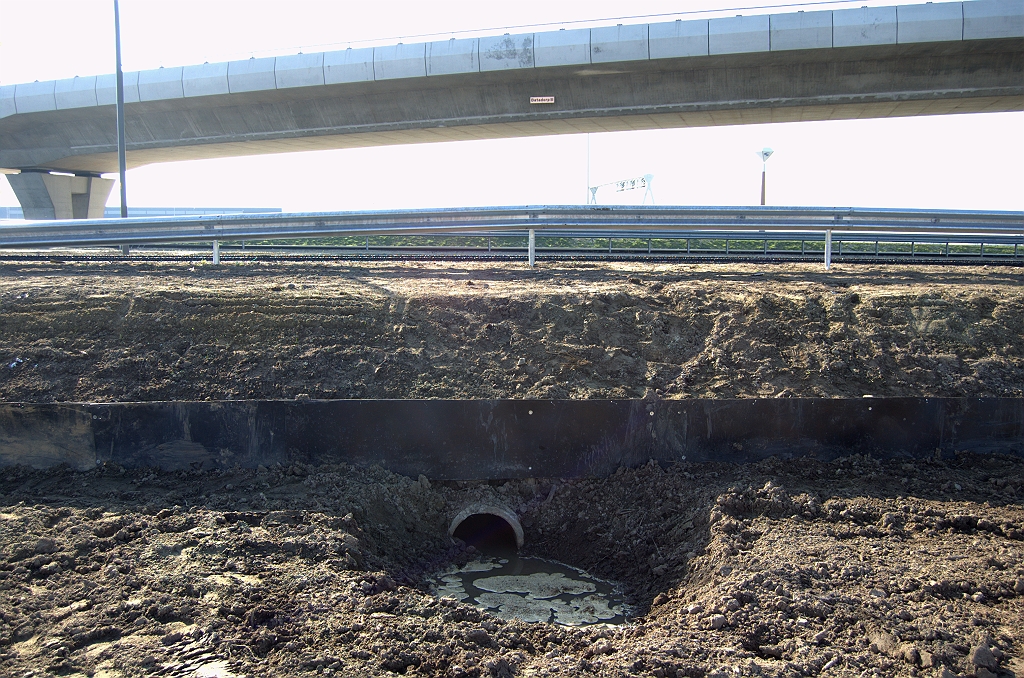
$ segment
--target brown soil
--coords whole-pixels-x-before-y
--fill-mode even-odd
[[[862,396],[1024,396],[1024,269],[1007,267],[922,267],[910,269],[843,265],[826,274],[820,265],[683,265],[544,263],[533,273],[520,264],[468,263],[289,263],[272,261],[231,264],[217,268],[199,263],[2,263],[0,273],[0,401],[206,400],[248,398],[559,398]]]
[[[0,469],[0,676],[191,676],[391,675],[516,676],[977,675],[1024,674],[1024,459],[963,453],[953,460],[881,461],[860,457],[737,466],[709,464],[622,469],[611,477],[444,484],[351,467],[166,472],[105,466],[92,471]],[[325,397],[699,397],[914,395],[1024,395],[1024,277],[1020,268],[843,268],[826,275],[817,266],[664,266],[637,264],[545,264],[536,272],[499,264],[234,264],[217,269],[199,264],[25,262],[0,265],[0,399],[41,401]],[[449,519],[464,505],[499,501],[519,514],[529,554],[553,558],[622,583],[638,615],[625,626],[573,628],[505,621],[425,591],[422,576],[471,556],[445,537]]]
[[[536,676],[935,675],[983,673],[976,663],[1006,672],[1024,672],[1024,460],[966,455],[951,462],[883,463],[866,458],[743,466],[701,465],[624,469],[610,478],[431,484],[371,469],[298,467],[260,471],[161,473],[108,467],[85,473],[7,469],[0,478],[0,675],[61,674],[111,676],[345,675]],[[573,628],[503,621],[450,599],[435,600],[419,583],[423,575],[468,555],[446,544],[446,523],[460,507],[479,501],[499,501],[516,508],[525,527],[527,552],[553,558],[623,582],[640,615],[626,626]]]

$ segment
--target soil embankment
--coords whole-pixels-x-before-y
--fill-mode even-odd
[[[1024,396],[1024,275],[1019,267],[839,267],[827,275],[819,265],[760,266],[752,265],[543,264],[532,273],[520,264],[469,263],[288,263],[271,261],[213,267],[199,263],[3,264],[0,269],[0,401],[113,401],[295,398],[670,398],[699,397]]]

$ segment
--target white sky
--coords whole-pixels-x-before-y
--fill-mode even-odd
[[[754,153],[765,145],[776,151],[768,163],[768,204],[1024,210],[1024,112],[594,134],[590,136],[590,172],[593,185],[647,173],[653,174],[656,204],[756,205],[760,194],[760,161]],[[288,211],[432,207],[429,206],[564,204],[586,202],[587,136],[579,135],[284,154],[154,165],[128,171],[127,186],[130,206],[278,206]],[[446,38],[450,31],[500,32],[503,27],[662,14],[671,21],[680,11],[719,10],[714,16],[739,13],[734,9],[757,6],[795,7],[775,0],[519,0],[518,2],[121,0],[122,55],[125,71],[345,47],[350,45]],[[0,0],[0,85],[114,72],[112,0]],[[639,202],[641,194],[601,192],[601,203]],[[18,204],[6,181],[0,181],[0,206]],[[874,0],[822,5],[840,7],[893,4]],[[743,14],[765,13],[767,9],[741,9]],[[623,23],[658,21],[659,18],[624,20]],[[119,204],[115,188],[108,204]]]

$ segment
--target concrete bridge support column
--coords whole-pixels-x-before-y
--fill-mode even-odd
[[[7,178],[23,209],[25,218],[31,220],[75,219],[102,218],[106,202],[114,184],[114,180],[95,176],[76,176],[43,172],[24,171],[19,174],[8,174]]]

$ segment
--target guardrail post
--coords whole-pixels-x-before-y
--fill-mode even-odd
[[[528,251],[529,267],[532,269],[535,265],[535,230],[531,228],[528,232]]]
[[[220,245],[218,240],[214,240],[212,244],[213,248],[213,265],[220,265]]]
[[[130,245],[126,244],[122,244],[121,247],[121,251],[123,256],[129,256],[130,254]]]
[[[825,253],[824,258],[826,270],[830,270],[831,265],[832,247],[832,229],[825,230]]]

